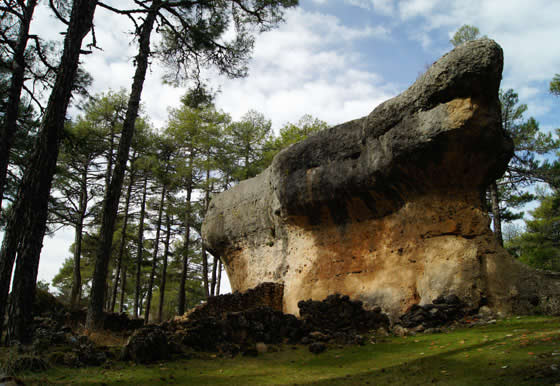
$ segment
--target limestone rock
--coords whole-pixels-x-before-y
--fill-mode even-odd
[[[395,319],[415,304],[428,304],[438,297],[454,294],[473,310],[486,303],[493,310],[506,313],[559,312],[560,286],[557,274],[532,271],[517,262],[495,242],[481,199],[489,182],[502,175],[512,154],[512,142],[502,130],[498,94],[503,63],[502,49],[493,40],[483,39],[462,45],[442,57],[406,91],[378,106],[367,116],[330,128],[280,152],[265,172],[213,198],[203,226],[203,239],[209,250],[224,261],[233,290],[246,290],[266,281],[284,284],[283,310],[298,315],[297,301],[308,299],[321,300],[334,293],[346,294],[372,308],[378,305]]]

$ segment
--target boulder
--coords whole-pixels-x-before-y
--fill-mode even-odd
[[[498,94],[503,64],[502,50],[493,40],[483,39],[461,45],[442,57],[406,91],[378,106],[367,116],[325,130],[280,152],[264,172],[212,198],[202,229],[206,247],[224,262],[233,290],[246,290],[266,281],[284,284],[283,310],[298,315],[298,301],[305,299],[321,300],[334,293],[345,294],[371,308],[378,304],[395,320],[415,304],[426,305],[439,296],[454,294],[473,310],[485,304],[497,313],[560,313],[560,283],[558,274],[531,270],[513,259],[495,240],[483,199],[488,184],[502,175],[512,155],[513,143],[502,129]]]
[[[342,296],[338,294],[334,294],[321,301],[308,300],[298,302],[299,314],[305,328],[311,331],[332,333],[346,331],[366,332],[380,328],[388,328],[390,323],[387,315],[383,314],[378,306],[373,310],[364,310],[362,301],[350,300],[348,296]]]
[[[400,324],[409,329],[421,326],[421,330],[427,329],[431,329],[447,325],[462,318],[469,310],[460,300],[456,295],[450,295],[446,296],[440,296],[430,304],[421,305],[415,304],[404,314],[400,318]]]
[[[228,312],[217,318],[212,316],[190,320],[178,321],[168,326],[169,331],[173,332],[175,339],[184,345],[197,350],[208,351],[229,351],[223,349],[224,345],[234,344],[238,346],[249,345],[254,348],[258,342],[269,344],[280,343],[286,340],[293,342],[299,341],[303,333],[300,321],[292,315],[266,307],[260,307],[237,312]]]
[[[148,363],[156,361],[168,359],[170,355],[170,349],[166,334],[164,330],[156,326],[149,326],[137,330],[131,335],[123,349],[122,355],[122,359],[127,360],[132,360],[137,363]]]
[[[211,296],[203,303],[189,310],[185,314],[175,318],[175,322],[179,322],[188,320],[192,321],[211,317],[220,318],[227,313],[244,311],[262,307],[268,307],[278,311],[282,311],[283,285],[278,283],[264,282],[255,287],[242,292],[237,291],[233,293],[215,296]]]

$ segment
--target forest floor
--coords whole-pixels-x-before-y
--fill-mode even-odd
[[[253,385],[274,384],[369,384],[414,385],[437,384],[464,385],[529,385],[560,384],[560,317],[512,317],[493,324],[462,328],[447,332],[400,337],[392,336],[382,338],[378,337],[362,346],[330,346],[328,350],[320,354],[313,354],[304,345],[290,345],[268,346],[269,351],[254,357],[239,356],[228,358],[209,353],[196,354],[192,359],[177,359],[146,365],[138,365],[131,362],[113,361],[99,367],[74,368],[54,367],[40,373],[23,373],[17,377],[27,385],[42,384],[125,384],[144,385],[167,384]],[[7,355],[9,351],[1,351],[0,355]]]

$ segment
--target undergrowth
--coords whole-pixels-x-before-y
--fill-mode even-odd
[[[148,365],[136,365],[132,363],[113,361],[103,366],[75,369],[55,366],[41,373],[25,373],[21,376],[26,384],[204,384],[221,385],[304,384],[336,385],[361,384],[422,385],[431,384],[470,385],[539,385],[560,383],[560,319],[556,317],[515,317],[500,321],[496,324],[466,328],[439,334],[419,334],[414,336],[377,338],[375,343],[370,342],[363,346],[332,346],[324,353],[317,355],[310,353],[306,346],[282,345],[279,351],[262,354],[257,357],[245,357],[225,358],[210,354],[200,354],[197,359],[179,359]]]

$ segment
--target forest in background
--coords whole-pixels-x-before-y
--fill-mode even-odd
[[[283,9],[297,5],[297,1],[262,1],[234,0],[226,2],[138,1],[133,9],[118,9],[100,2],[83,0],[50,2],[52,12],[68,26],[63,48],[28,33],[36,1],[2,1],[0,30],[1,162],[0,221],[4,235],[0,257],[0,318],[8,312],[7,339],[27,340],[38,267],[43,236],[65,225],[75,229],[75,240],[69,258],[53,281],[58,296],[74,308],[88,307],[88,328],[98,327],[104,311],[119,311],[154,322],[180,314],[208,296],[218,294],[222,272],[220,257],[209,254],[200,241],[200,227],[212,195],[227,189],[242,180],[254,176],[268,166],[278,151],[327,127],[327,123],[308,115],[273,132],[270,120],[258,112],[250,111],[237,122],[215,104],[215,93],[201,81],[200,67],[213,67],[229,77],[245,77],[254,34],[274,28],[282,19]],[[560,270],[560,190],[557,136],[541,133],[537,120],[524,116],[527,109],[514,90],[501,90],[503,129],[514,139],[515,153],[504,176],[489,186],[487,204],[497,238],[515,257],[537,268]],[[109,90],[93,97],[86,94],[92,78],[79,67],[79,57],[96,46],[94,34],[90,34],[95,7],[103,7],[135,21],[136,71],[131,90]],[[182,99],[180,107],[170,111],[167,126],[154,128],[140,106],[142,87],[150,57],[169,67],[167,82],[183,83],[188,79],[193,85]],[[463,25],[451,42],[454,46],[481,36],[477,27]],[[73,97],[81,112],[74,119],[67,119],[66,110]],[[534,199],[540,202],[529,220],[520,210]],[[231,23],[236,26],[237,36],[224,44],[222,38]],[[560,96],[560,75],[549,83],[552,96]],[[150,48],[151,32],[162,36],[158,48]],[[37,90],[51,96],[45,106]],[[526,217],[525,226],[506,225]],[[15,264],[11,301],[7,297]],[[83,48],[88,33],[93,40]]]

